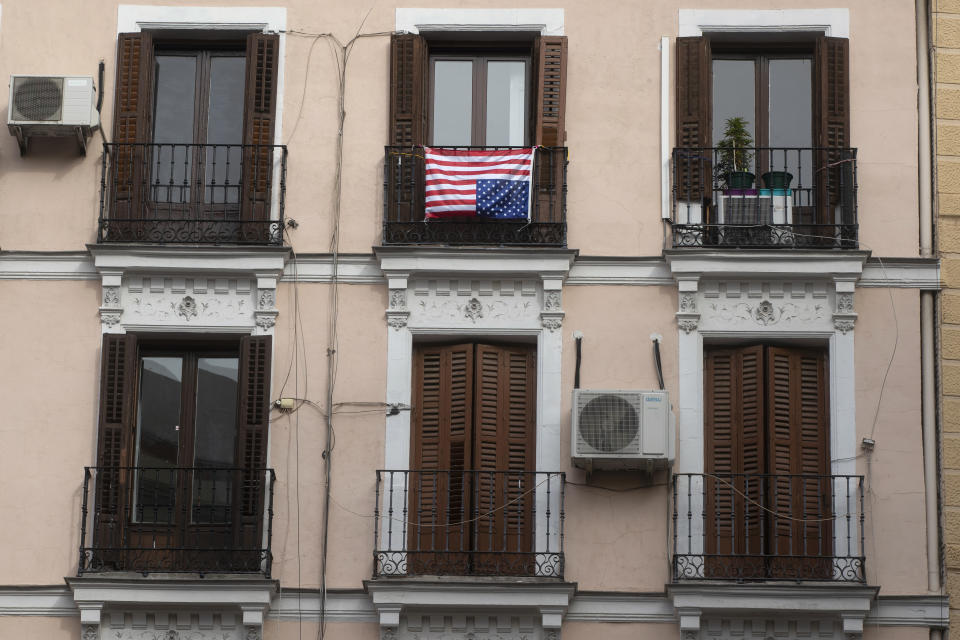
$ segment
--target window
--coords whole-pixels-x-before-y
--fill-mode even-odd
[[[486,146],[535,144],[551,147],[563,145],[565,138],[566,37],[560,36],[535,36],[524,42],[485,41],[469,44],[429,40],[419,35],[393,35],[391,43],[391,146],[406,146],[430,144],[441,146],[475,145]]]
[[[182,33],[120,33],[118,41],[116,100],[109,172],[112,231],[120,241],[256,241],[258,232],[267,241],[267,227],[255,221],[269,221],[275,152],[274,133],[279,37],[273,34],[253,33],[210,34],[201,41],[182,38]],[[218,226],[197,221],[225,221]]]
[[[829,444],[827,355],[822,349],[757,345],[737,348],[709,347],[705,349],[704,381],[705,479],[706,577],[793,577],[811,579],[832,579],[833,539]]]
[[[94,533],[95,548],[105,549],[99,563],[120,570],[258,570],[260,565],[259,547],[264,495],[270,351],[270,337],[188,337],[177,339],[121,334],[104,335]]]
[[[535,348],[531,345],[502,346],[470,343],[445,346],[417,345],[414,356],[412,431],[409,534],[411,556],[407,562],[411,573],[483,574],[488,575],[533,574],[535,564],[533,524],[536,459],[535,452]]]

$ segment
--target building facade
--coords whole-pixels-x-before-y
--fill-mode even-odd
[[[941,284],[931,218],[927,8],[894,1],[789,4],[575,3],[510,8],[485,2],[435,7],[327,2],[126,4],[0,2],[0,72],[10,76],[9,129],[0,146],[0,298],[8,302],[0,384],[4,394],[2,540],[9,552],[0,585],[0,636],[98,639],[465,638],[940,638],[949,618],[940,560],[934,301]],[[938,168],[941,216],[949,191]],[[943,363],[943,393],[951,393],[948,361]],[[938,164],[950,149],[938,136]]]

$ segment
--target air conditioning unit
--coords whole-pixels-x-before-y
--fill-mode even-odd
[[[86,140],[99,125],[99,115],[96,109],[96,92],[92,76],[36,76],[12,75],[10,81],[8,112],[8,128],[11,134],[17,137],[21,155],[26,153],[29,140],[33,136],[58,137],[67,136],[76,138],[83,154],[86,150]]]
[[[663,391],[597,390],[575,389],[573,397],[572,432],[572,456],[574,465],[589,469],[638,469],[650,471],[667,467],[674,458],[674,428],[668,393]]]

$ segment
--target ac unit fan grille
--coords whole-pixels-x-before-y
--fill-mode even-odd
[[[616,453],[625,449],[637,438],[640,425],[636,409],[624,398],[611,394],[604,394],[589,400],[580,411],[579,420],[579,433],[585,443],[600,453]]]
[[[62,78],[16,78],[13,89],[14,93],[13,101],[16,120],[33,121],[57,121],[61,119],[62,96],[63,92]]]

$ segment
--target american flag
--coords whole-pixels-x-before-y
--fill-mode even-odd
[[[475,216],[496,219],[529,219],[534,148],[491,150],[462,150],[425,147],[426,168],[425,179],[425,219],[434,219]]]

